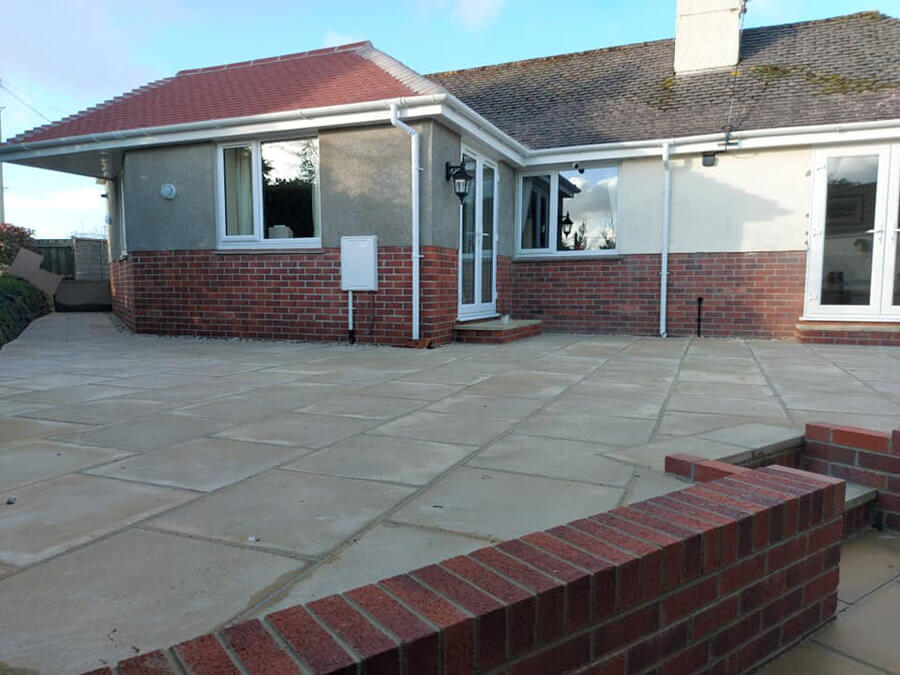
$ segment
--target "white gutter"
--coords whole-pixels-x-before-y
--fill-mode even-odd
[[[411,337],[414,341],[419,339],[420,331],[420,218],[419,209],[420,183],[419,136],[417,131],[399,119],[398,103],[390,103],[390,121],[392,125],[408,134],[411,142],[411,254],[412,270],[412,328]]]
[[[662,244],[661,259],[660,306],[659,333],[662,338],[667,338],[667,300],[668,278],[669,249],[671,206],[671,182],[670,141],[662,143],[662,156],[664,171],[663,208],[662,219],[662,230],[661,234]]]

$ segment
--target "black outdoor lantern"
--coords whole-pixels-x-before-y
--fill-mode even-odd
[[[568,211],[560,222],[563,227],[563,233],[566,238],[571,234],[573,223],[572,219],[571,219]]]
[[[456,166],[447,161],[445,166],[446,174],[446,179],[453,182],[454,191],[462,204],[465,198],[469,194],[472,178],[466,169],[464,161]]]

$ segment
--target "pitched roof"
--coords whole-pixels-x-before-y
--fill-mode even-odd
[[[900,21],[874,11],[817,21],[749,29],[743,32],[740,63],[733,72],[729,70],[674,76],[674,39],[658,41],[427,75],[510,135],[532,148],[540,148],[649,139],[722,132],[731,112],[732,129],[741,130],[900,118]]]
[[[156,81],[59,121],[23,133],[7,141],[16,143],[219,119],[249,116],[284,111],[369,101],[428,93],[439,88],[375,48],[368,41],[337,47],[213,67],[179,71],[175,76]]]

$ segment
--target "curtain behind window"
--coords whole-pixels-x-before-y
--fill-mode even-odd
[[[253,235],[252,194],[252,153],[250,147],[239,147],[237,148],[227,148],[223,150],[226,236]]]

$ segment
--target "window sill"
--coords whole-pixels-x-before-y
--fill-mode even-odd
[[[542,254],[528,254],[524,255],[520,253],[513,257],[512,262],[515,263],[540,262],[554,261],[555,262],[578,261],[618,261],[622,260],[624,256],[619,253],[594,253],[572,254],[568,253],[556,254],[552,253]]]
[[[900,324],[900,317],[895,316],[861,315],[814,315],[812,316],[806,315],[800,317],[799,321],[806,322],[824,324],[855,324],[859,325]]]

